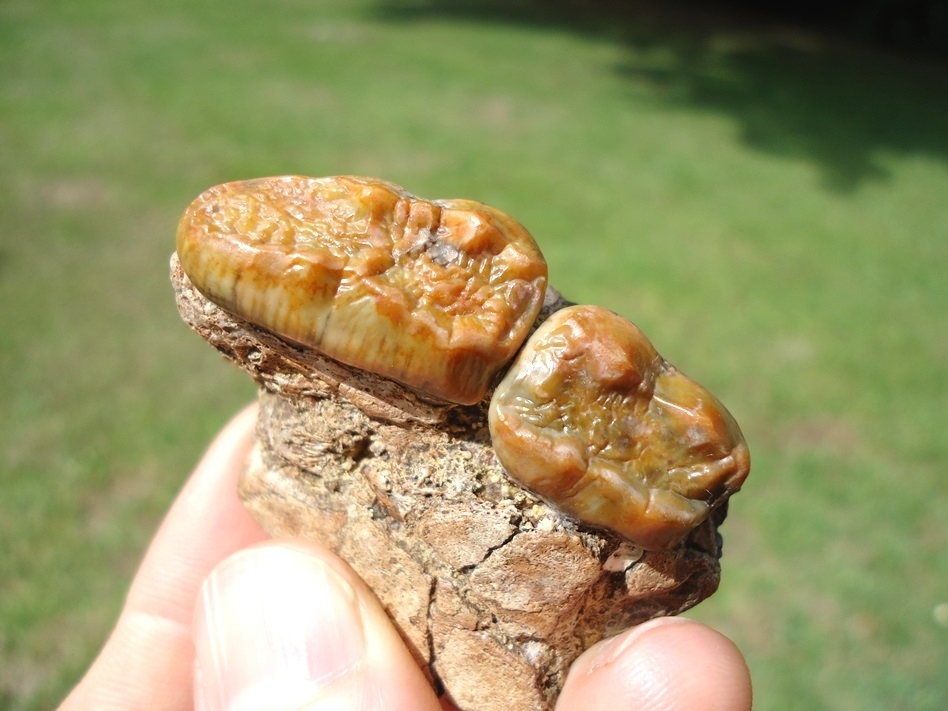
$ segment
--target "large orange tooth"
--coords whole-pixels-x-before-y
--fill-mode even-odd
[[[494,374],[512,358],[526,337],[542,305],[548,274],[543,256],[526,228],[496,209],[470,201],[426,201],[386,181],[354,177],[315,178],[286,176],[227,183],[207,190],[186,209],[177,229],[177,251],[184,271],[199,290],[219,306],[258,325],[354,367],[377,373],[449,402],[473,404],[483,400]]]

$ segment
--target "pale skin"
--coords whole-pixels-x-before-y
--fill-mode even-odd
[[[88,672],[61,706],[61,711],[150,711],[225,710],[454,711],[454,704],[438,699],[372,593],[349,567],[326,548],[303,540],[268,540],[237,499],[237,479],[251,444],[255,407],[239,413],[215,439],[172,506],[142,562],[112,634]],[[731,641],[713,629],[682,617],[652,621],[592,647],[574,663],[556,707],[557,711],[629,710],[656,711],[742,711],[751,708],[751,683],[744,657]],[[292,620],[289,637],[271,628]],[[253,617],[248,608],[265,609],[270,599],[272,612]]]

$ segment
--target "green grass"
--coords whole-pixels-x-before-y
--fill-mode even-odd
[[[204,0],[156,3],[122,0],[77,3],[6,0],[0,6],[0,537],[0,709],[53,707],[83,671],[109,630],[137,561],[176,490],[212,434],[254,389],[178,321],[166,275],[177,216],[199,191],[221,181],[273,174],[365,174],[388,178],[426,196],[480,198],[510,212],[531,229],[549,258],[552,282],[575,300],[606,305],[637,321],[667,357],[716,392],[742,423],[754,456],[753,471],[723,530],[726,546],[723,589],[693,613],[735,638],[751,664],[759,709],[941,709],[948,706],[948,630],[932,614],[948,598],[948,278],[948,72],[784,30],[754,31],[712,15],[649,11],[570,14],[572,5],[516,3],[275,2],[234,7]]]

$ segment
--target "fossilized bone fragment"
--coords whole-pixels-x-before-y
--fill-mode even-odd
[[[255,443],[240,485],[240,496],[251,513],[272,536],[305,536],[326,544],[347,560],[374,590],[434,687],[466,711],[551,711],[571,663],[588,645],[639,622],[688,609],[715,591],[720,577],[718,525],[725,519],[726,499],[746,476],[746,454],[732,419],[643,344],[617,351],[591,330],[586,363],[563,370],[547,345],[549,328],[584,328],[556,291],[546,287],[546,264],[525,228],[496,210],[468,201],[424,201],[385,181],[357,178],[311,179],[294,176],[218,186],[200,196],[183,216],[171,273],[179,311],[187,324],[258,383],[260,404]],[[612,477],[613,450],[638,463],[636,471],[664,491],[670,481],[702,510],[681,517],[676,506],[649,508],[633,497],[645,487],[633,476],[611,490],[600,483]],[[574,457],[587,460],[579,470],[558,465],[574,456],[550,457],[550,484],[537,457],[574,447],[560,437],[580,436]],[[632,436],[654,438],[673,456],[628,457]],[[493,437],[488,422],[488,398],[533,328],[537,330],[490,402]],[[553,409],[568,414],[559,433],[543,388],[559,390]],[[613,385],[626,386],[626,407],[596,393]],[[712,471],[727,449],[738,462],[729,476]],[[544,381],[537,360],[550,360],[550,380]],[[675,525],[655,524],[657,514],[670,512]],[[630,395],[640,375],[648,396]],[[652,412],[666,401],[685,411]]]

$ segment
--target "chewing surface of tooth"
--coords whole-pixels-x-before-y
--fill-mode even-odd
[[[492,397],[488,416],[494,448],[509,475],[569,515],[592,526],[610,529],[645,549],[665,549],[676,545],[716,507],[740,487],[749,472],[749,453],[740,429],[726,409],[711,393],[666,362],[636,326],[608,310],[592,306],[574,306],[555,313],[532,335]]]
[[[286,176],[229,183],[209,189],[188,206],[178,226],[177,250],[184,271],[199,290],[218,305],[262,327],[353,366],[376,373],[453,403],[474,404],[484,397],[492,376],[510,359],[523,342],[542,305],[547,277],[546,263],[529,233],[512,218],[484,204],[461,200],[426,201],[386,181],[352,177],[316,178]]]

